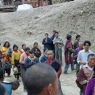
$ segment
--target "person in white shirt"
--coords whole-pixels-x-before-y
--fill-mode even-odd
[[[89,41],[85,41],[84,44],[84,49],[79,52],[78,54],[77,61],[79,65],[80,63],[80,68],[85,64],[89,63],[88,62],[87,58],[89,54],[94,54],[94,52],[90,50],[91,42]]]

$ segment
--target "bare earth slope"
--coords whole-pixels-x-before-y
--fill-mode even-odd
[[[72,34],[78,33],[82,35],[84,39],[89,39],[92,41],[94,41],[95,21],[95,0],[76,0],[76,1],[59,4],[51,6],[44,7],[40,8],[34,9],[34,12],[24,12],[16,13],[18,12],[10,13],[0,13],[0,38],[1,42],[6,40],[10,40],[12,43],[15,42],[19,44],[23,42],[30,44],[28,41],[31,41],[31,43],[37,40],[37,41],[41,41],[43,36],[45,32],[47,32],[51,33],[52,30],[55,29],[61,32],[63,39],[64,39],[66,34],[71,31]],[[28,35],[27,32],[32,32],[32,35]]]

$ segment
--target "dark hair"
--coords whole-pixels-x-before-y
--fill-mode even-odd
[[[61,64],[56,60],[54,60],[51,65],[56,72],[58,72],[60,69],[61,68]]]
[[[67,34],[66,38],[68,39],[66,40],[71,40],[72,36],[68,34]]]
[[[1,83],[0,86],[0,95],[5,95],[5,89]]]
[[[24,50],[26,51],[30,51],[30,48],[28,47]]]
[[[39,43],[38,42],[34,42],[33,46],[34,45]]]
[[[95,54],[91,53],[93,54],[90,54],[88,55],[88,59],[91,57],[95,56]]]
[[[32,66],[28,69],[27,70],[24,75],[23,82],[26,89],[28,93],[28,95],[38,95],[40,92],[41,94],[41,92],[44,88],[45,87],[49,85],[50,83],[54,83],[54,82],[56,79],[56,74],[54,69],[49,65],[40,63],[41,64],[36,64]]]
[[[80,36],[80,35],[76,35],[76,39],[82,36]]]
[[[46,33],[45,32],[45,37],[47,35],[48,36],[50,34]]]
[[[7,49],[8,48],[10,47],[10,43],[7,41],[6,41],[3,46],[4,47],[6,47],[6,43],[8,43]]]
[[[15,43],[13,46],[13,51],[15,47],[18,48],[18,47]]]
[[[26,45],[27,44],[22,44],[22,49],[24,45],[25,47]]]
[[[90,47],[91,46],[91,42],[89,41],[84,41],[84,47],[87,43]]]

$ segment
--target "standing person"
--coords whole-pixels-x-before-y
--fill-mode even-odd
[[[46,59],[45,63],[50,65],[54,60],[54,55],[53,51],[49,50],[48,49],[47,56],[47,61]]]
[[[48,33],[45,33],[45,37],[42,42],[42,43],[44,46],[44,52],[47,48],[49,50],[53,50],[52,41],[48,36]]]
[[[77,35],[75,41],[73,45],[74,50],[75,49],[79,47],[79,44],[81,36],[79,35]]]
[[[79,65],[77,62],[78,53],[82,50],[83,50],[83,42],[79,42],[79,47],[76,48],[74,54],[74,63],[76,66],[76,74],[78,71],[80,66]]]
[[[12,55],[11,57],[12,53],[11,49],[10,48],[6,54],[6,56],[5,56],[3,61],[4,61],[3,65],[4,64],[5,73],[7,73],[9,77],[11,73],[12,63]]]
[[[4,57],[7,51],[10,47],[10,43],[7,41],[6,41],[1,49],[2,54]]]
[[[89,81],[86,87],[85,94],[86,95],[95,95],[95,78],[93,78],[90,80]]]
[[[73,59],[73,55],[74,51],[72,45],[72,36],[71,35],[67,35],[66,40],[67,38],[67,40],[65,44],[64,52],[65,60],[65,65],[64,74],[67,74],[68,69],[70,64],[71,64],[71,70],[74,70]]]
[[[94,53],[90,50],[91,42],[89,41],[84,41],[84,49],[79,52],[78,54],[77,61],[80,66],[80,68],[85,64],[89,63],[88,62],[87,59],[88,55]]]
[[[34,42],[32,50],[36,58],[38,58],[38,61],[41,55],[41,52],[38,46],[38,43],[36,42]]]
[[[12,64],[14,65],[14,68],[17,68],[17,71],[18,72],[14,73],[15,77],[19,80],[20,72],[20,62],[19,64],[20,56],[20,51],[18,50],[18,46],[17,45],[13,45],[12,60]]]
[[[53,35],[52,33],[51,40],[53,41],[56,36],[56,32],[58,31],[54,30],[53,31]]]
[[[89,54],[87,59],[88,61],[88,63],[82,67],[79,71],[77,75],[77,79],[76,82],[78,86],[80,89],[80,95],[85,95],[85,92],[86,86],[89,80],[93,77],[94,73],[95,59],[95,55],[93,54]]]
[[[57,95],[58,91],[58,80],[55,70],[50,66],[46,64],[36,64],[32,66],[28,69],[27,70],[25,73],[24,78],[24,86],[25,86],[28,93],[27,95]]]
[[[56,30],[54,41],[53,39],[53,43],[55,47],[55,59],[59,60],[62,66],[62,53],[63,41],[59,36],[59,34]]]
[[[20,50],[21,54],[25,52],[26,46],[26,44],[22,44],[22,49]]]
[[[19,63],[20,63],[21,75],[21,76],[23,80],[23,75],[25,72],[24,66],[23,66],[25,62],[26,59],[29,55],[30,48],[26,47],[28,48],[25,48],[24,52],[21,54]]]

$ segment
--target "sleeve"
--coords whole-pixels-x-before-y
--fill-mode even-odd
[[[91,80],[90,80],[87,85],[86,87],[85,94],[86,95],[93,95],[91,94],[93,87],[91,87],[92,85]]]
[[[81,52],[79,52],[77,58],[77,59],[78,64],[81,60]]]
[[[14,64],[14,52],[12,52],[12,64]]]
[[[43,39],[42,43],[44,46],[45,43],[45,39]]]
[[[24,63],[24,58],[22,54],[20,57],[20,62],[19,60],[20,64]]]
[[[86,84],[87,82],[87,81],[85,77],[83,69],[82,69],[78,72],[77,77],[77,81],[82,85]]]

